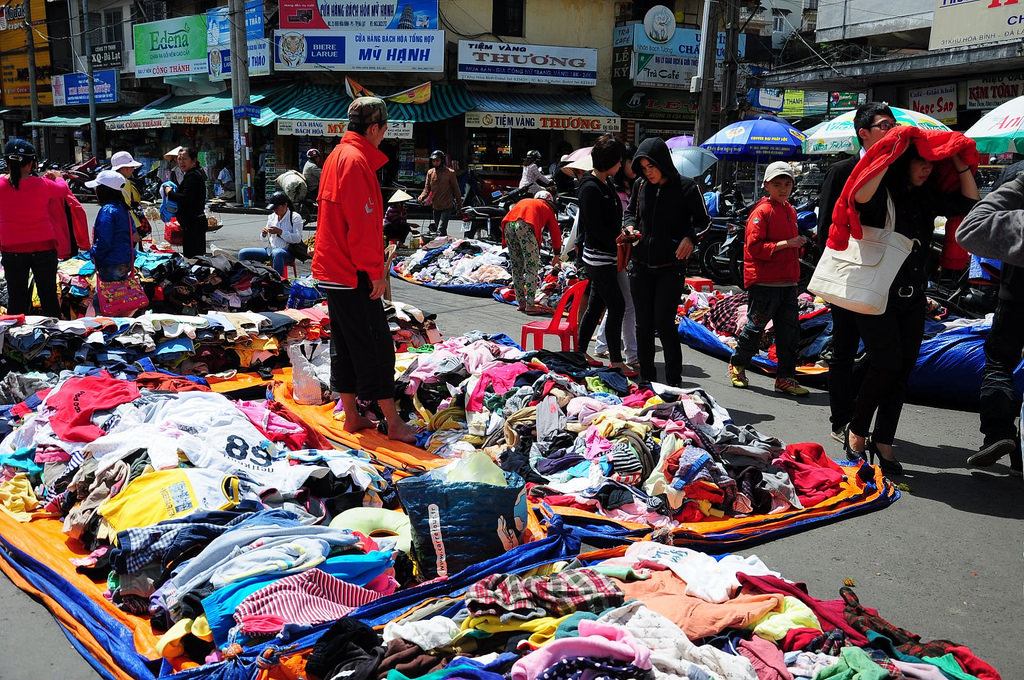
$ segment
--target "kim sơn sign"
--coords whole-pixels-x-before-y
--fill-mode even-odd
[[[487,128],[534,129],[547,130],[571,130],[587,132],[619,132],[621,121],[618,116],[602,116],[508,113],[498,113],[470,111],[465,114],[465,123],[466,127]]]
[[[458,46],[458,78],[465,80],[535,83],[583,86],[595,86],[597,82],[597,69],[598,49],[537,45],[487,42],[460,40]]]

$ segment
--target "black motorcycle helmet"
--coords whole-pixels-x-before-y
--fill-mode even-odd
[[[444,151],[440,150],[435,150],[429,155],[429,160],[433,161],[434,160],[440,160],[444,162],[446,155]]]
[[[529,163],[538,163],[542,160],[542,155],[540,151],[535,149],[533,150],[529,150],[526,155],[526,158]]]

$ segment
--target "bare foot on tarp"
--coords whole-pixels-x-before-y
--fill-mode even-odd
[[[346,415],[343,425],[343,430],[347,432],[354,433],[362,430],[376,428],[377,422],[361,414],[356,417],[351,419]]]
[[[411,426],[401,421],[399,424],[395,425],[388,424],[388,431],[387,435],[390,440],[399,441],[410,444],[415,444],[418,429]]]

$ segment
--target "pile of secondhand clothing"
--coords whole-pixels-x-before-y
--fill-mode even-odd
[[[357,619],[341,619],[322,635],[304,667],[309,678],[472,680],[514,680],[598,678],[630,680],[855,680],[970,678],[998,679],[998,671],[964,647],[945,640],[927,641],[890,623],[874,610],[862,606],[851,588],[841,588],[841,599],[823,600],[811,596],[802,584],[785,580],[755,556],[727,555],[718,559],[695,550],[639,541],[618,556],[605,559],[559,561],[525,573],[495,573],[477,581],[458,597],[429,599],[387,623],[380,633]]]
[[[288,365],[287,348],[292,343],[329,337],[330,327],[326,304],[320,304],[303,310],[285,309],[278,312],[208,312],[197,316],[150,312],[131,318],[85,317],[70,321],[34,316],[0,316],[0,371],[32,371],[57,372],[92,367],[106,369],[119,376],[130,377],[147,370],[162,369],[185,375],[203,375],[237,371],[263,371],[268,376],[271,369]],[[433,316],[403,303],[388,303],[386,310],[396,348],[414,348],[442,339]]]
[[[582,354],[541,351],[525,353],[504,337],[488,338],[478,333],[449,339],[425,352],[398,355],[399,385],[408,412],[418,413],[427,429],[418,444],[440,457],[455,458],[477,450],[485,451],[507,471],[519,474],[529,485],[529,496],[548,505],[587,511],[618,521],[665,528],[724,517],[777,513],[808,508],[839,494],[849,477],[818,445],[788,445],[749,426],[738,426],[704,390],[683,391],[659,386],[659,394],[630,382],[617,369],[590,366]]]
[[[149,300],[148,309],[157,312],[192,315],[210,311],[237,312],[255,310],[279,310],[285,307],[287,294],[280,276],[271,268],[258,263],[242,262],[224,253],[187,259],[175,252],[137,251],[135,265]],[[87,252],[62,261],[58,267],[62,300],[66,310],[78,316],[85,314],[93,298],[95,268]]]
[[[393,262],[393,273],[403,279],[414,283],[457,291],[483,291],[486,295],[496,288],[511,282],[508,257],[501,247],[474,240],[445,237],[433,241],[410,255]]]
[[[533,305],[539,307],[544,307],[554,310],[558,305],[565,291],[580,280],[580,273],[575,263],[565,263],[558,266],[550,265],[543,268],[539,273],[539,281]],[[513,286],[509,285],[495,289],[493,297],[500,302],[505,302],[511,304],[518,304]]]

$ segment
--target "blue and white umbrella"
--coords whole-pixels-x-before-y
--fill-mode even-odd
[[[802,145],[805,135],[795,128],[783,122],[765,119],[754,119],[737,121],[721,129],[700,146],[714,153],[718,158],[739,161],[758,161],[768,159],[785,159],[802,155]]]

